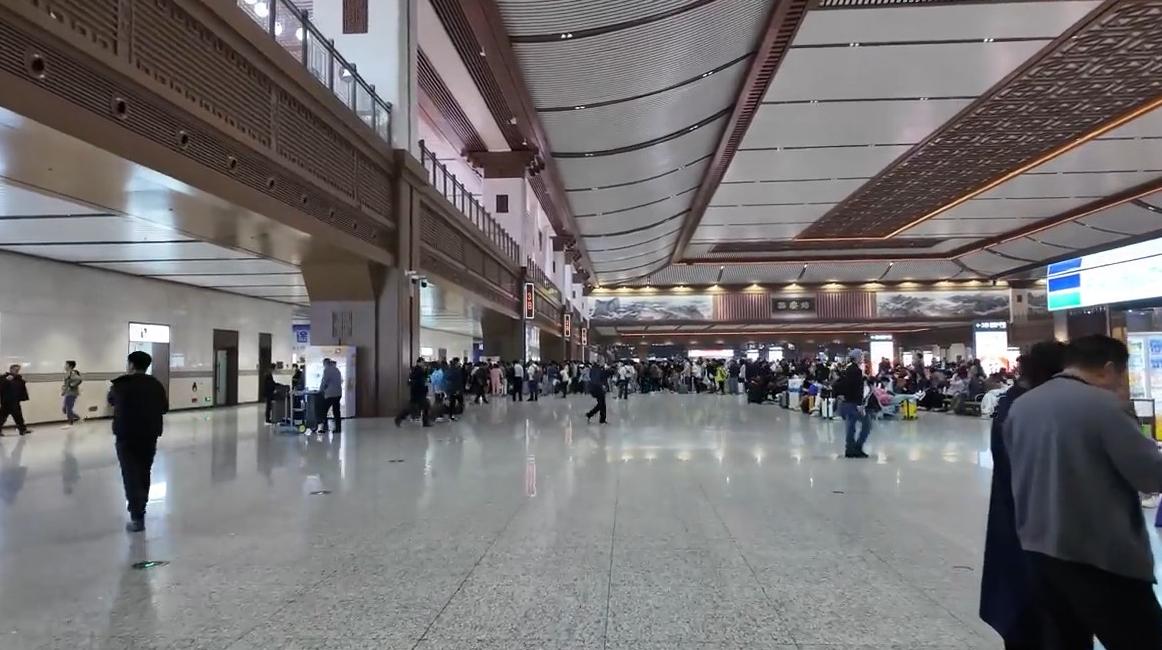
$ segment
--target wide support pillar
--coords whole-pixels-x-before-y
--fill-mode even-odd
[[[356,350],[356,416],[375,417],[393,413],[403,401],[410,362],[418,349],[418,304],[410,296],[412,282],[400,270],[364,260],[337,263],[306,263],[301,267],[311,302],[311,346],[354,346]]]
[[[481,321],[483,337],[483,354],[487,357],[498,357],[505,361],[510,361],[525,358],[526,349],[525,340],[525,323],[502,314],[485,309]]]

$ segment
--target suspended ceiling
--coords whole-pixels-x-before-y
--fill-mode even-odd
[[[880,0],[856,3],[821,0],[673,0],[652,3],[554,0],[486,0],[494,4],[563,184],[598,284],[940,280],[992,277],[1081,251],[1162,233],[1162,194],[1162,111],[1153,110],[1162,98],[1162,2],[1147,0],[1020,2]]]
[[[298,268],[289,264],[199,240],[175,229],[117,214],[66,198],[47,194],[0,179],[0,250],[179,283],[298,305],[308,303],[306,288]]]

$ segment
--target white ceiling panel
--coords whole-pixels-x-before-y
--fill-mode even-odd
[[[1102,245],[1125,238],[1121,235],[1100,230],[1076,222],[1066,222],[1052,228],[1036,233],[1030,237],[1048,244],[1068,247],[1074,249],[1083,249]]]
[[[56,244],[84,242],[99,242],[122,243],[156,241],[193,241],[191,238],[178,232],[120,216],[75,217],[5,220],[0,231],[0,245],[21,244],[49,242]]]
[[[108,210],[40,192],[8,182],[0,182],[0,218],[18,216],[69,215],[98,214],[108,213]]]
[[[819,205],[791,205],[726,207],[712,206],[707,209],[701,222],[702,226],[746,225],[750,224],[763,225],[779,225],[792,224],[800,226],[812,223],[833,207],[833,203]]]
[[[663,285],[710,284],[716,281],[719,272],[719,268],[703,265],[680,265],[676,266],[668,266],[652,274],[650,278],[651,285]]]
[[[1147,139],[1117,140],[1100,139],[1091,141],[1037,168],[1038,172],[1118,171],[1162,170],[1162,147],[1158,141]]]
[[[648,2],[626,2],[622,0],[588,0],[584,3],[573,0],[496,0],[511,36],[529,36],[597,29],[626,22],[645,19],[692,4],[695,0],[652,0]]]
[[[1026,265],[1027,262],[1012,259],[997,255],[986,250],[966,254],[958,259],[961,263],[985,276],[995,275],[1020,266]]]
[[[889,261],[878,261],[876,262],[861,262],[845,263],[841,262],[809,263],[801,276],[800,283],[850,282],[859,281],[863,282],[876,280],[887,270]]]
[[[265,286],[290,286],[305,287],[305,283],[301,275],[295,274],[277,274],[273,275],[205,275],[185,276],[180,279],[184,283],[213,288]]]
[[[539,114],[554,151],[577,152],[608,150],[636,143],[648,141],[681,131],[728,108],[746,70],[750,59],[745,59],[723,70],[670,90],[625,102],[566,111],[547,111]]]
[[[755,240],[776,240],[789,239],[798,235],[808,224],[758,224],[726,226],[701,224],[695,233],[693,239],[701,242],[708,241],[721,242]]]
[[[672,140],[625,153],[573,158],[557,158],[556,162],[567,186],[575,188],[601,187],[654,176],[670,171],[704,156],[716,148],[726,117]]]
[[[1125,203],[1077,220],[1087,225],[1132,235],[1144,234],[1162,229],[1162,214],[1150,210],[1131,203]]]
[[[765,182],[755,181],[724,183],[719,186],[711,201],[711,210],[716,206],[729,206],[751,204],[830,203],[838,203],[866,182],[864,179],[839,180],[823,179],[780,182]]]
[[[197,274],[212,274],[216,275],[227,274],[256,274],[261,275],[283,273],[298,273],[297,269],[284,263],[258,258],[250,259],[224,260],[165,261],[97,263],[92,266],[133,274],[163,276]]]
[[[568,189],[568,198],[575,214],[580,215],[602,213],[644,203],[677,194],[698,187],[709,163],[707,159],[671,170],[663,176],[646,181],[636,182],[603,189]],[[623,180],[619,183],[630,182]]]
[[[639,227],[656,225],[665,222],[675,223],[687,214],[691,196],[687,194],[670,198],[640,207],[615,211],[613,213],[595,216],[577,217],[578,227],[582,235],[594,235],[621,232]]]
[[[1148,113],[1103,135],[1102,139],[1130,137],[1134,138],[1143,137],[1162,137],[1162,109],[1154,109]]]
[[[972,101],[965,99],[944,99],[925,101],[905,100],[825,103],[765,104],[761,105],[742,143],[743,148],[888,144],[914,144],[920,142]]]
[[[960,276],[964,273],[964,269],[953,262],[944,260],[903,260],[892,264],[881,280],[886,281],[929,280],[945,280]]]
[[[1000,218],[1027,219],[1044,218],[1056,215],[1089,202],[1093,199],[1062,198],[1044,199],[996,199],[978,198],[963,203],[934,217],[933,220],[993,219]]]
[[[233,292],[257,297],[274,298],[308,298],[307,292],[305,287],[288,287],[266,286],[260,286],[258,287],[227,287],[222,289]]]
[[[661,250],[671,247],[681,228],[673,224],[666,224],[660,228],[655,228],[627,235],[609,236],[585,237],[585,244],[588,249],[600,251],[615,251],[622,254],[632,254],[643,253],[649,250]]]
[[[1073,249],[1046,244],[1026,237],[1022,237],[993,246],[987,250],[1007,256],[1018,258],[1020,262],[1035,261],[1068,253]]]
[[[749,53],[756,47],[759,33],[769,13],[772,0],[718,0],[658,21],[594,36],[556,41],[513,44],[534,102],[538,107],[582,105],[620,99],[666,88],[696,77]]]
[[[1045,45],[1043,41],[1010,42],[949,44],[793,49],[789,52],[768,90],[764,101],[776,101],[977,96],[986,91]]]
[[[632,248],[624,250],[600,251],[589,251],[591,260],[596,264],[602,264],[607,266],[616,265],[628,266],[635,263],[639,264],[648,262],[657,257],[662,252],[668,253],[672,251],[672,247],[650,247]]]
[[[204,242],[159,242],[155,243],[113,244],[69,244],[38,246],[4,246],[0,248],[14,252],[71,262],[116,261],[138,261],[180,259],[237,259],[254,257],[249,253],[237,251]]]
[[[784,150],[741,150],[737,152],[723,180],[728,181],[814,179],[821,178],[871,178],[898,157],[909,150],[909,146],[864,147]]]
[[[990,219],[978,218],[971,219],[937,218],[927,220],[901,233],[900,237],[983,237],[996,235],[1016,229],[1022,225],[1036,221],[1038,219],[1018,220],[1010,217]]]
[[[803,271],[802,264],[740,264],[726,265],[722,271],[720,284],[782,283],[788,283],[795,282]]]
[[[1104,173],[1026,173],[1010,180],[982,195],[981,198],[1073,197],[1104,197],[1159,177],[1159,172],[1108,172]]]
[[[914,6],[882,8],[863,8],[855,10],[826,10],[809,12],[795,39],[794,45],[861,42],[865,43],[884,42],[1021,38],[1054,38],[1101,3],[1093,0],[1044,3],[1035,2],[967,3],[960,5]]]

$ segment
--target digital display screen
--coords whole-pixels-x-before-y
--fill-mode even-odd
[[[1047,293],[1049,310],[1058,310],[1141,300],[1162,296],[1162,239],[1157,239],[1050,264],[1047,268]]]

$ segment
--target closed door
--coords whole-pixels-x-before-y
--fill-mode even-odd
[[[219,406],[228,404],[229,368],[229,358],[228,351],[224,349],[217,349],[215,353],[214,388],[214,405]]]

